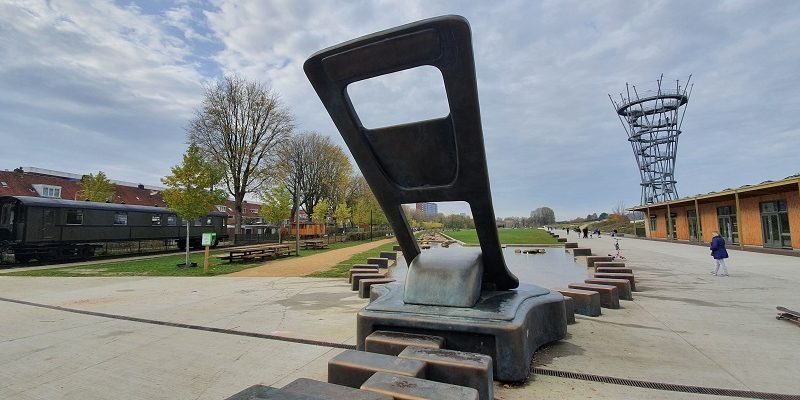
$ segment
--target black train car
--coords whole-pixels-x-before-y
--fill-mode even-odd
[[[179,247],[184,248],[186,239],[186,228],[182,219],[169,209],[145,206],[90,202],[22,196],[0,197],[0,252],[10,250],[18,261],[25,262],[35,259],[44,261],[64,259],[87,258],[93,256],[98,243],[114,241],[162,240],[177,240]],[[224,213],[214,212],[191,223],[189,246],[199,248],[202,234],[216,232],[218,240],[226,238],[227,217]]]

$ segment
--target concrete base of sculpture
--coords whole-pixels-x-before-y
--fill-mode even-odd
[[[359,312],[357,319],[357,343],[359,351],[364,349],[366,337],[375,331],[393,331],[440,336],[445,338],[445,348],[455,350],[485,354],[492,357],[495,380],[517,382],[528,379],[533,353],[542,345],[565,338],[567,321],[563,295],[534,285],[521,284],[519,288],[507,291],[483,291],[475,307],[470,308],[407,304],[403,302],[404,284],[394,283],[372,288],[374,296],[379,290],[378,297]]]

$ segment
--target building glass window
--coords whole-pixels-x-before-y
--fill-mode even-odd
[[[696,210],[688,210],[687,213],[688,228],[690,241],[691,240],[695,241],[699,240],[702,235],[699,227],[697,215]]]
[[[657,229],[657,218],[655,215],[651,215],[650,218],[650,231],[656,231]]]
[[[790,234],[788,213],[786,200],[773,201],[760,203],[762,226],[762,232],[765,247],[782,248],[786,248],[791,249],[791,238]]]
[[[166,217],[167,225],[168,226],[176,226],[177,224],[177,217],[173,215],[169,215]]]
[[[677,239],[676,231],[677,215],[676,213],[671,213],[669,216],[669,220],[666,219],[667,215],[665,214],[665,221],[668,221],[667,226],[666,224],[667,230],[667,237],[673,239]]]
[[[226,206],[224,205],[217,205],[216,208],[219,212],[226,212]]]
[[[154,226],[160,226],[161,224],[161,215],[155,214],[151,216],[151,224]]]
[[[192,225],[195,226],[202,226],[202,220],[198,218],[199,219],[194,220]]]
[[[67,210],[66,217],[66,225],[83,225],[83,214],[82,210],[69,209],[71,210]]]
[[[206,220],[205,224],[210,226],[210,225],[214,224],[212,222],[212,217],[207,217]]]
[[[719,227],[719,234],[727,241],[734,244],[739,243],[737,218],[735,206],[723,206],[717,208],[717,212]]]
[[[128,217],[126,212],[115,212],[114,219],[114,225],[127,225],[127,217]]]
[[[61,187],[55,186],[41,185],[38,189],[42,197],[55,198],[61,198]],[[39,185],[34,185],[37,186]]]

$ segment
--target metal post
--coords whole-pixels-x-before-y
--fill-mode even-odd
[[[373,239],[373,225],[372,227],[373,221],[373,212],[374,211],[370,210],[370,227],[369,225],[370,231],[370,241],[374,240]]]
[[[742,229],[742,222],[740,219],[741,214],[740,213],[740,207],[739,194],[737,190],[734,194],[735,194],[736,211],[737,227],[737,232],[739,241],[739,245],[740,249],[743,249],[743,239],[741,231]]]
[[[300,233],[299,218],[299,200],[298,191],[299,190],[295,189],[295,203],[296,235],[295,241],[296,247],[296,255],[299,256],[299,251],[300,247],[299,240]]]

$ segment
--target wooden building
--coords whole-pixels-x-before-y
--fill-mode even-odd
[[[796,252],[800,249],[800,175],[795,175],[779,181],[768,181],[755,185],[747,185],[734,189],[726,189],[721,191],[654,204],[642,205],[629,209],[645,213],[646,236],[650,238],[703,243],[710,243],[712,232],[717,231],[725,238],[728,247],[780,249]]]

